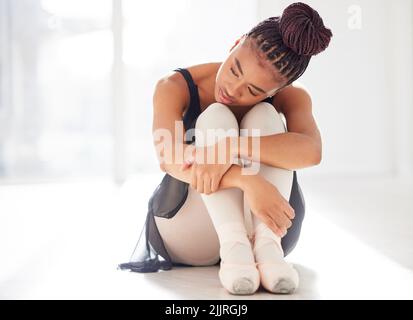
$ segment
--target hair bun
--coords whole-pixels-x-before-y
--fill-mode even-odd
[[[306,4],[299,2],[292,4],[285,8],[279,22],[280,31],[284,44],[299,55],[312,56],[324,51],[329,45],[332,34],[331,30],[324,26],[323,21],[318,12]]]

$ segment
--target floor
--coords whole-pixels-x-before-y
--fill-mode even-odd
[[[306,216],[299,244],[287,259],[295,265],[300,275],[300,287],[294,295],[273,295],[261,288],[254,296],[235,296],[227,293],[218,280],[218,267],[175,268],[171,271],[145,274],[132,273],[116,270],[117,264],[128,260],[136,241],[146,214],[147,200],[161,178],[161,174],[143,174],[129,179],[121,188],[103,180],[57,183],[0,185],[0,256],[0,299],[413,299],[413,205],[411,201],[413,194],[413,183],[381,178],[310,179],[303,176],[298,178],[306,200]]]

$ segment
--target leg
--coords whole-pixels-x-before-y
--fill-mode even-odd
[[[254,245],[254,251],[255,257],[261,277],[261,281],[264,287],[268,290],[275,293],[288,293],[294,291],[298,284],[298,274],[290,265],[285,262],[283,250],[281,244],[281,239],[270,230],[261,220],[251,213],[247,203],[245,203],[247,217],[252,217],[249,222],[250,232],[254,233],[255,238]],[[243,118],[240,125],[241,129],[249,129],[248,132],[241,130],[241,135],[249,135],[251,129],[260,129],[260,135],[263,136],[287,132],[281,117],[272,105],[266,102],[261,102],[253,107]],[[293,180],[293,171],[281,168],[273,167],[260,163],[260,167],[259,174],[263,176],[276,187],[283,196],[288,201],[291,191]]]
[[[209,195],[200,194],[206,206],[219,238],[220,248],[221,264],[219,274],[221,282],[228,291],[234,294],[252,294],[259,288],[259,274],[255,265],[255,261],[250,242],[248,239],[244,220],[243,195],[242,190],[235,188],[220,190]],[[214,103],[207,108],[198,118],[195,127],[195,137],[197,146],[204,146],[214,144],[218,140],[230,135],[239,135],[239,130],[237,121],[231,110],[225,105],[218,103]]]
[[[199,193],[189,185],[187,199],[183,205],[175,215],[170,219],[155,216],[155,221],[160,234],[164,242],[165,247],[173,262],[178,263],[195,266],[202,266],[215,265],[219,260],[219,240],[213,224],[207,210]]]

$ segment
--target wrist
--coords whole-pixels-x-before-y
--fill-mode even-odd
[[[254,178],[250,175],[246,175],[242,173],[242,169],[240,166],[240,170],[238,179],[237,183],[239,188],[244,191],[248,191],[249,188],[253,179]]]
[[[247,192],[253,189],[255,184],[256,183],[260,183],[258,182],[264,178],[261,175],[257,174],[243,174],[242,168],[240,171],[240,175],[238,180],[239,188],[244,191]]]

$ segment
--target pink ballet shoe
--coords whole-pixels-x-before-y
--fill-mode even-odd
[[[296,291],[299,283],[299,279],[297,271],[293,267],[289,265],[285,261],[282,263],[257,263],[257,267],[259,271],[260,275],[260,281],[263,287],[270,292],[278,294],[290,294]]]
[[[260,283],[260,275],[256,263],[246,264],[227,263],[221,260],[219,274],[219,278],[223,287],[227,290],[232,294],[239,295],[247,295],[254,294],[259,287]],[[241,241],[235,241],[234,246],[239,243],[246,244],[245,242]],[[249,241],[247,240],[249,245]]]
[[[291,294],[298,288],[299,278],[297,271],[293,267],[293,266],[284,260],[282,248],[280,242],[280,238],[269,229],[261,224],[255,238],[253,249],[254,255],[256,258],[256,262],[260,275],[260,280],[263,287],[270,292],[278,294]],[[257,256],[257,251],[262,247],[270,243],[273,243],[275,247],[274,250],[279,250],[277,253],[279,256],[277,261],[258,261]]]
[[[224,288],[232,294],[239,295],[249,295],[255,293],[259,287],[260,283],[260,275],[255,262],[244,264],[225,262],[225,258],[230,251],[237,245],[247,246],[251,252],[251,256],[253,256],[251,244],[246,235],[245,226],[238,223],[229,223],[219,227],[218,231],[221,246],[220,251],[221,260],[219,274],[219,278]],[[229,243],[233,244],[226,249],[226,253],[222,251],[224,246]]]

